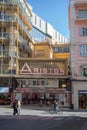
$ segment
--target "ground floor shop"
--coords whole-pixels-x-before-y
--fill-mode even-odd
[[[9,93],[0,93],[0,105],[9,105],[11,102],[11,94]]]
[[[16,89],[14,93],[12,93],[11,97],[11,101],[12,103],[14,99],[20,100],[22,103],[23,104],[39,104],[41,100],[43,104],[47,105],[48,100],[49,102],[50,103],[52,104],[54,101],[55,100],[57,100],[61,103],[62,107],[70,107],[71,105],[71,92],[66,91],[65,89],[51,88],[44,88],[44,90],[40,90],[37,88],[31,89],[33,88],[23,88],[19,89]]]
[[[74,108],[74,109],[78,110],[79,109],[83,109],[81,110],[86,109],[87,109],[87,82],[85,81],[77,81],[72,83],[72,89],[73,87],[72,92],[72,101]]]
[[[55,99],[59,100],[60,103],[61,101],[62,106],[65,107],[70,107],[72,103],[71,96],[71,91],[70,80],[67,78],[49,78],[45,77],[47,78],[43,78],[39,77],[41,78],[13,78],[16,80],[17,84],[16,88],[12,89],[13,86],[14,88],[15,83],[12,83],[12,78],[9,78],[7,85],[6,84],[2,84],[3,87],[0,87],[0,104],[12,104],[15,99],[17,99],[21,101],[23,105],[24,104],[39,104],[42,99],[43,104],[45,104],[49,101],[51,103],[53,103]],[[4,81],[6,82],[4,77],[3,83]],[[9,90],[13,89],[12,90],[12,91]]]

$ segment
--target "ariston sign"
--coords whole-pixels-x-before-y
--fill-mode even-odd
[[[26,63],[25,63],[22,68],[23,69],[19,70],[19,74],[32,75],[33,75],[37,74],[35,75],[39,74],[52,75],[64,75],[65,74],[65,70],[61,68],[38,68],[40,67],[36,68],[38,67],[33,68],[29,68],[31,67]]]

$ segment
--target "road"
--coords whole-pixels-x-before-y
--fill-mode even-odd
[[[16,116],[10,115],[1,115],[0,118],[0,130],[87,130],[87,118],[85,117],[76,117],[72,116],[64,117],[62,115],[62,117],[58,115],[59,116],[39,116],[25,115],[21,115],[17,116],[16,114]]]
[[[0,106],[0,130],[87,130],[87,111],[82,111],[66,110],[62,111],[62,114],[50,114],[48,110],[48,108],[40,108],[36,109],[35,106],[22,107],[21,111],[21,115],[17,116],[19,115],[13,116],[13,110],[10,106],[6,107],[4,106]]]

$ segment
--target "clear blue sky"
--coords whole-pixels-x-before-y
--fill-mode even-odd
[[[68,10],[69,0],[27,0],[28,3],[32,6],[33,10],[33,12],[34,12],[45,21],[50,23],[55,29],[67,38],[69,38],[68,19]]]

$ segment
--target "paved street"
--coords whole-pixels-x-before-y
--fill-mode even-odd
[[[3,130],[87,130],[87,118],[78,117],[70,116],[72,117],[67,116],[69,117],[62,117],[64,116],[60,117],[61,116],[54,117],[56,116],[50,117],[36,116],[24,115],[18,116],[2,115],[4,116],[0,116],[0,129]]]
[[[5,107],[1,106],[0,109],[0,129],[3,130],[25,130],[23,129],[30,130],[87,130],[87,112],[85,111],[79,111],[63,110],[62,114],[50,114],[48,110],[48,108],[37,108],[36,110],[34,106],[34,108],[32,107],[22,107],[21,111],[21,115],[19,115],[13,116],[13,109],[9,107]]]

